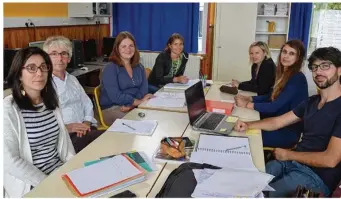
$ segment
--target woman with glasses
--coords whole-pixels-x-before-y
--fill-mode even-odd
[[[51,173],[73,157],[75,152],[58,107],[58,99],[52,83],[52,64],[48,54],[36,47],[30,47],[19,50],[13,60],[8,77],[8,82],[12,91],[12,95],[7,96],[4,100],[4,129],[3,133],[4,143],[4,185],[5,197],[21,197],[35,187]]]
[[[150,85],[150,89],[155,92],[166,84],[169,83],[187,83],[189,79],[184,75],[185,70],[188,59],[188,53],[184,52],[184,39],[179,33],[173,33],[169,38],[167,42],[165,50],[159,54],[156,60],[148,79]]]
[[[232,80],[232,86],[236,87],[240,90],[255,92],[259,95],[264,95],[270,93],[274,84],[275,80],[276,70],[276,66],[274,62],[271,57],[269,49],[267,44],[261,41],[259,41],[251,44],[249,48],[249,57],[252,64],[251,75],[252,77],[250,81],[240,82],[236,80]]]
[[[308,98],[308,87],[306,77],[301,71],[305,54],[304,44],[299,40],[290,40],[283,45],[280,52],[278,60],[279,60],[279,64],[277,67],[277,71],[275,84],[272,93],[265,95],[250,97],[240,95],[236,95],[235,99],[237,106],[252,109],[260,112],[261,119],[278,116],[290,111],[302,102]],[[302,122],[300,122],[275,131],[262,131],[263,145],[265,147],[272,147],[291,148],[296,145],[301,135],[303,126]]]
[[[106,66],[102,74],[100,102],[101,107],[103,110],[103,114],[106,125],[111,125],[117,118],[121,118],[131,110],[139,105],[144,101],[150,99],[153,95],[148,93],[148,83],[146,77],[144,66],[140,62],[140,56],[136,46],[135,38],[130,33],[125,31],[119,33],[116,37],[111,56],[109,60],[113,62]]]

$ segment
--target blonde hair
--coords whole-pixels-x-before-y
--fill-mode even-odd
[[[71,59],[72,55],[72,45],[71,41],[67,38],[63,36],[52,36],[47,38],[43,45],[43,50],[46,52],[48,52],[48,49],[52,46],[65,47],[67,50]]]
[[[258,46],[258,47],[262,49],[262,50],[265,54],[265,58],[264,59],[266,60],[270,58],[271,58],[271,56],[270,51],[268,46],[265,42],[259,41],[252,43],[249,48],[249,54],[250,52],[252,47]],[[251,63],[251,58],[250,61]]]

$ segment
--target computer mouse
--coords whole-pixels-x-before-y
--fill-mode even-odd
[[[81,67],[83,68],[79,68],[82,70],[88,71],[88,67]]]

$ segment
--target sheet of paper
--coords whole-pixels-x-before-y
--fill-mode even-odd
[[[233,100],[219,100],[222,102],[233,103],[234,105],[235,101]]]
[[[153,120],[143,120],[139,121],[133,120],[120,119],[116,119],[114,123],[106,130],[108,131],[119,132],[136,134],[140,135],[144,135],[151,136],[155,130],[157,126],[157,121]]]
[[[184,92],[169,92],[164,91],[160,92],[156,92],[154,95],[154,96],[162,98],[180,99],[185,99],[185,95]]]
[[[194,79],[196,80],[189,80],[186,84],[176,83],[169,83],[164,86],[165,89],[180,89],[184,90],[188,88],[193,85],[199,81],[201,80],[198,79]]]
[[[121,155],[117,155],[112,158],[99,162],[95,164],[72,171],[67,174],[71,181],[75,186],[81,194],[86,194],[93,191],[100,189],[104,187],[109,186],[127,179],[144,173],[137,168],[125,157]]]
[[[197,181],[198,183],[192,195],[194,197],[254,197],[258,196],[261,192],[268,184],[274,176],[264,173],[255,171],[251,171],[236,169],[222,169],[218,170],[212,169],[203,169],[200,174],[196,173],[195,175],[196,179],[198,177]]]
[[[249,129],[246,131],[246,135],[255,135],[256,133],[256,135],[260,134],[261,131],[258,129]]]
[[[169,98],[155,97],[148,100],[147,105],[148,106],[160,107],[164,107],[177,108],[184,107],[185,103],[185,99],[178,98]]]
[[[226,122],[230,122],[233,123],[238,122],[236,121],[240,118],[232,116],[228,116],[226,119]]]

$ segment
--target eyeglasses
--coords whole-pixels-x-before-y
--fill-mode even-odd
[[[331,62],[324,62],[318,65],[314,64],[310,65],[308,65],[309,70],[313,72],[316,72],[318,69],[319,68],[322,70],[328,70],[333,63]]]
[[[69,57],[69,53],[65,51],[60,52],[62,53],[54,52],[53,52],[49,54],[50,56],[55,58],[61,56],[64,58],[65,58]]]
[[[42,65],[38,66],[34,64],[29,64],[29,65],[22,67],[28,70],[28,72],[32,73],[36,73],[40,68],[41,72],[48,72],[50,70],[50,66],[45,64],[40,64]]]

